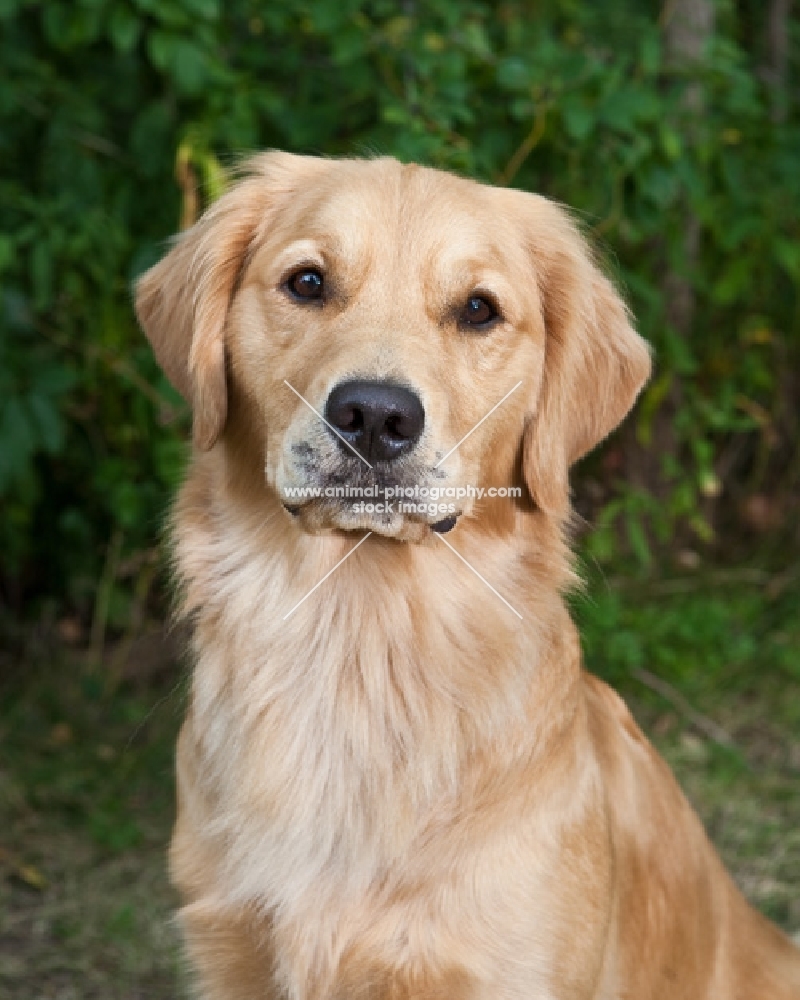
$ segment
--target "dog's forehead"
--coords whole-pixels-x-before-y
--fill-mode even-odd
[[[289,231],[331,248],[343,256],[361,257],[366,253],[376,259],[389,257],[398,262],[402,255],[417,265],[441,263],[445,267],[465,260],[496,261],[514,240],[514,226],[494,188],[431,169],[387,160],[333,162],[324,177],[316,178],[284,206],[283,217]]]

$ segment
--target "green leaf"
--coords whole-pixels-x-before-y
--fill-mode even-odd
[[[175,81],[179,88],[186,94],[192,95],[198,93],[202,88],[208,77],[208,63],[205,53],[195,44],[187,40],[180,39],[175,42],[171,55],[171,66]]]
[[[77,378],[76,373],[68,368],[58,365],[50,365],[35,372],[34,385],[37,392],[49,396],[58,396],[68,391],[76,384]]]
[[[211,21],[218,19],[220,14],[220,5],[219,0],[183,0],[185,8],[191,13]]]
[[[777,238],[774,245],[774,250],[776,258],[789,276],[795,281],[800,282],[800,242]]]
[[[590,108],[584,104],[571,101],[563,106],[564,123],[568,135],[577,142],[583,142],[590,134],[595,123],[594,115]]]
[[[519,57],[512,56],[500,60],[497,69],[497,82],[500,87],[507,90],[520,90],[527,89],[531,82],[531,74],[528,63]]]
[[[147,37],[147,47],[148,53],[155,67],[163,72],[166,71],[171,61],[175,42],[174,36],[162,31],[155,31]]]
[[[63,441],[63,425],[59,414],[49,397],[34,393],[29,396],[27,401],[33,418],[38,429],[42,447],[52,454],[57,453],[61,448]]]
[[[630,543],[632,551],[638,562],[644,568],[649,568],[652,561],[652,555],[649,543],[640,519],[632,513],[628,515],[626,526],[628,539]]]
[[[406,108],[398,105],[388,105],[382,109],[382,118],[387,124],[398,125],[407,125],[412,120],[411,116]]]
[[[112,12],[109,23],[109,32],[112,42],[117,50],[124,53],[128,53],[132,51],[141,35],[142,23],[127,6],[117,5]]]
[[[659,130],[659,136],[662,148],[668,160],[674,161],[678,159],[682,153],[683,147],[682,141],[680,136],[668,123],[663,123]]]

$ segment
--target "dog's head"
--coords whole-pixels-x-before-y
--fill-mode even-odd
[[[167,375],[192,406],[196,447],[223,447],[265,475],[266,484],[307,531],[365,529],[412,541],[481,511],[478,490],[507,489],[523,479],[536,507],[559,519],[569,510],[568,467],[613,430],[630,409],[651,368],[647,346],[631,327],[624,304],[595,264],[582,237],[564,211],[543,197],[481,184],[393,160],[336,161],[269,152],[250,161],[246,174],[138,283],[136,295],[138,317]]]

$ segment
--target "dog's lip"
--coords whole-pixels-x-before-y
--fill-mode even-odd
[[[443,534],[453,530],[464,511],[460,509],[434,522],[425,517],[415,517],[407,513],[400,514],[403,520],[413,524],[424,525],[430,528],[432,532]],[[387,534],[381,530],[384,523],[377,516],[368,527],[361,525],[357,527],[338,524],[333,518],[324,527],[334,531],[356,534],[365,530],[369,530],[376,534]],[[301,517],[304,511],[315,507],[315,499],[310,499],[299,504],[283,502],[283,507],[290,516],[302,526]],[[335,515],[336,506],[331,505],[333,509]],[[392,533],[386,537],[395,537]]]

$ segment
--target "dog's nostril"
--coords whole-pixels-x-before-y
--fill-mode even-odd
[[[385,425],[387,433],[398,439],[406,439],[412,436],[412,432],[402,414],[392,414],[387,419]]]
[[[351,431],[356,431],[360,429],[364,426],[364,417],[362,411],[357,408],[352,408],[349,412],[344,414],[340,429]]]
[[[325,418],[343,439],[369,461],[391,461],[413,448],[424,428],[424,409],[418,396],[409,389],[391,383],[362,381],[340,383],[331,393],[326,404]]]

